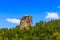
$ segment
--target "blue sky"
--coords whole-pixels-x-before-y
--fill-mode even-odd
[[[19,21],[23,15],[24,16],[26,14],[31,15],[33,18],[33,25],[37,22],[41,20],[47,21],[51,19],[59,19],[60,17],[60,0],[0,0],[0,28],[11,28],[16,26],[17,24],[18,26]]]

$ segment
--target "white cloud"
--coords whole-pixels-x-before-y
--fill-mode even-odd
[[[60,6],[57,7],[60,8]]]
[[[20,20],[15,18],[11,19],[12,18],[7,18],[6,21],[12,23],[18,24],[19,25],[20,24]]]
[[[59,19],[60,18],[58,14],[59,13],[53,12],[48,12],[46,16],[46,19]]]

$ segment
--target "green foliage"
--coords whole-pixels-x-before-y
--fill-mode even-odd
[[[14,27],[16,28],[7,29],[9,28],[4,28],[0,29],[0,40],[60,40],[60,19],[58,20],[53,20],[46,22],[43,21],[37,22],[35,26],[31,26],[30,29],[23,28],[25,29],[20,30],[20,27],[18,26]]]

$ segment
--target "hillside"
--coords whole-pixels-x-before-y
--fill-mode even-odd
[[[18,26],[14,27],[16,28],[7,29],[9,28],[4,28],[0,29],[0,40],[60,40],[60,19],[58,20],[52,20],[47,22],[41,21],[36,23],[35,26],[31,26],[31,28],[29,29],[25,29],[25,28],[21,30],[20,31],[20,27]]]

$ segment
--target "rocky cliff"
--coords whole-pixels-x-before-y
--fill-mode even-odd
[[[20,25],[21,30],[22,28],[26,28],[29,29],[29,26],[33,25],[32,24],[32,16],[24,16],[21,18]]]

